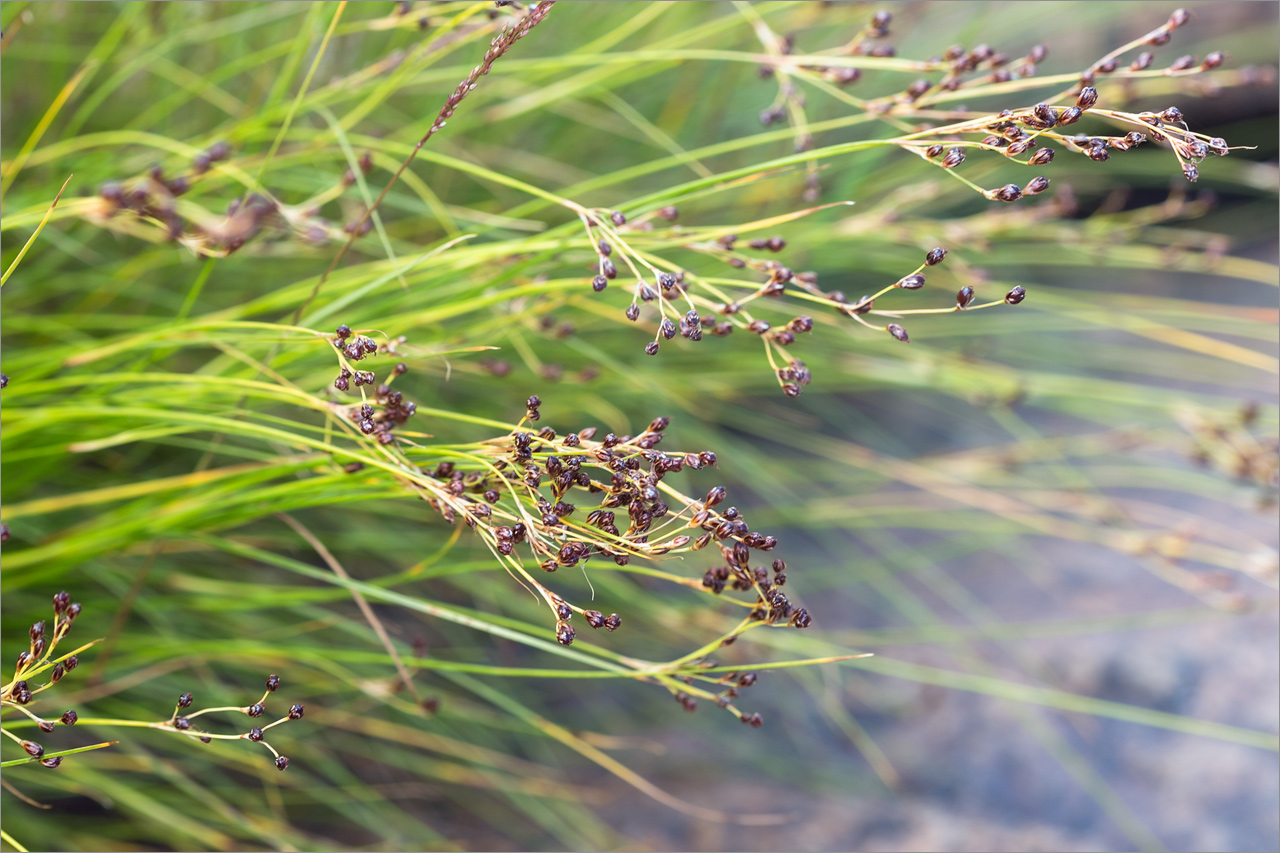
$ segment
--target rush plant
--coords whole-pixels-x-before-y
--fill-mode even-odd
[[[628,844],[615,803],[724,827],[786,824],[785,807],[671,790],[704,768],[788,790],[897,788],[901,774],[850,709],[859,679],[891,678],[992,696],[1014,705],[1132,847],[1161,841],[1036,714],[1066,710],[1275,751],[1274,733],[1079,694],[988,666],[968,640],[1037,629],[999,620],[940,568],[968,556],[1037,566],[1045,541],[1096,550],[1183,590],[1199,607],[1160,619],[1205,620],[1267,608],[1278,576],[1273,543],[1200,521],[1188,501],[1276,499],[1276,404],[1257,389],[1275,376],[1274,317],[1255,305],[1277,268],[1235,250],[1267,236],[1275,199],[1273,146],[1252,123],[1204,125],[1205,93],[1255,94],[1275,78],[1234,58],[1268,52],[1243,31],[1184,55],[1194,14],[1133,5],[1160,25],[1088,62],[1013,16],[952,46],[931,23],[947,6],[878,11],[853,4],[446,3],[6,4],[3,10],[3,505],[5,641],[22,645],[3,703],[6,775],[5,843],[45,850],[137,845],[209,848],[615,847]],[[59,592],[51,625],[25,626],[39,595],[77,588],[98,642],[54,655],[81,609]],[[43,746],[28,738],[60,731],[41,705],[61,693],[66,738],[143,728],[177,736]],[[256,703],[195,708],[193,696],[238,696],[264,672],[285,673],[297,701],[271,710],[279,676]],[[1210,274],[1240,289],[1234,300],[1159,289]],[[53,810],[110,798],[111,808],[64,827]],[[957,651],[948,668],[906,659],[910,643]],[[222,739],[262,743],[283,775],[246,749],[198,748]],[[828,765],[833,737],[857,752],[855,761]],[[1096,21],[1113,21],[1117,6],[1082,4]],[[1166,489],[1168,506],[1123,489]],[[667,749],[695,731],[699,747]]]

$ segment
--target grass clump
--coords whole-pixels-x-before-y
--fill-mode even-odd
[[[4,540],[5,639],[26,649],[4,694],[4,729],[21,765],[71,756],[52,773],[5,774],[24,802],[6,809],[5,841],[37,848],[607,847],[626,843],[615,802],[700,825],[781,826],[786,810],[681,787],[707,770],[800,792],[896,790],[904,779],[856,700],[892,679],[991,697],[1010,705],[1131,847],[1161,841],[1046,719],[1060,710],[1275,751],[1275,736],[1252,725],[1163,711],[1042,682],[1021,638],[1102,630],[1089,613],[1011,621],[952,577],[970,557],[1025,580],[1052,544],[1104,555],[1174,588],[1195,606],[1121,615],[1152,625],[1255,613],[1269,606],[1277,569],[1269,542],[1194,519],[1205,502],[1275,502],[1277,409],[1258,389],[1278,370],[1258,293],[1275,283],[1275,265],[1244,253],[1267,233],[1276,151],[1257,121],[1199,121],[1205,91],[1255,95],[1273,79],[1232,56],[1271,56],[1239,30],[1188,60],[1160,50],[1195,29],[1181,10],[1090,63],[1012,15],[950,47],[946,5],[877,12],[843,4],[438,4],[9,4],[4,7]],[[72,618],[64,598],[48,636],[24,625],[41,598],[73,587],[93,620],[84,676],[62,697],[97,741],[35,756],[24,737],[66,658],[50,657]],[[263,672],[282,672],[295,693],[287,714],[261,726],[277,677],[259,702],[189,711],[192,696],[234,696]],[[119,729],[264,743],[284,775],[253,755]],[[209,711],[251,716],[248,733],[198,730]],[[306,727],[286,727],[288,759],[264,738],[307,708]],[[31,802],[86,813],[70,828]],[[181,696],[169,719],[156,721],[156,696]],[[1225,283],[1211,294],[1185,284],[1212,273]],[[832,763],[831,743],[846,744],[857,757]],[[918,646],[946,651],[944,661],[913,658]],[[1101,31],[1117,10],[1089,5]],[[742,338],[758,341],[765,359],[744,357]],[[1003,643],[996,666],[977,642]]]

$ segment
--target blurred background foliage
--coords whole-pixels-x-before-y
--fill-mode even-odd
[[[598,668],[611,654],[661,662],[682,657],[733,627],[735,610],[697,590],[596,566],[555,576],[562,593],[624,617],[623,629],[555,647],[543,613],[466,530],[451,528],[385,472],[343,473],[343,461],[289,438],[328,439],[322,414],[244,391],[239,379],[331,395],[332,355],[297,336],[234,322],[290,323],[356,221],[515,8],[480,3],[4,3],[2,265],[8,270],[70,174],[65,194],[3,291],[3,521],[3,660],[11,663],[58,588],[85,604],[74,639],[105,638],[47,701],[89,717],[161,720],[184,689],[216,705],[251,702],[269,671],[309,713],[272,740],[294,763],[282,775],[250,744],[185,742],[169,733],[83,725],[45,738],[59,748],[118,738],[112,749],[5,770],[5,832],[30,849],[1275,849],[1280,676],[1276,656],[1276,5],[1206,3],[1155,60],[1225,51],[1223,68],[1190,77],[1098,78],[1101,104],[1136,111],[1178,105],[1194,130],[1253,147],[1205,162],[1190,185],[1167,150],[1149,144],[1100,164],[1059,150],[1046,195],[1000,206],[896,146],[824,155],[824,147],[901,133],[849,101],[897,94],[918,75],[875,62],[848,88],[797,83],[815,139],[819,203],[850,201],[749,235],[786,238],[779,260],[854,298],[900,278],[935,244],[951,252],[922,291],[885,297],[896,307],[946,307],[963,284],[995,299],[1016,283],[1030,294],[1018,307],[909,319],[909,346],[817,308],[814,331],[791,347],[815,376],[801,397],[787,400],[747,332],[642,351],[654,324],[627,322],[622,282],[593,294],[594,252],[556,197],[635,215],[675,199],[683,228],[739,225],[804,209],[808,160],[792,157],[795,127],[759,123],[780,82],[759,72],[757,20],[807,54],[846,44],[880,7],[859,3],[562,3],[500,61],[385,198],[378,229],[360,238],[300,321],[323,332],[340,322],[407,338],[401,392],[424,408],[413,425],[440,448],[498,437],[539,393],[543,426],[633,433],[666,414],[672,445],[718,453],[716,467],[677,475],[690,496],[721,483],[756,527],[779,536],[795,599],[814,614],[814,629],[754,631],[716,657],[731,666],[873,652],[874,657],[759,673],[742,706],[767,718],[753,730],[706,703],[689,716],[660,688]],[[893,3],[896,57],[922,59],[983,42],[1016,57],[1046,42],[1040,76],[1071,74],[1169,18],[1172,3]],[[105,217],[99,186],[141,180],[151,169],[192,178],[177,210],[194,221],[262,189],[288,206],[321,197],[327,232],[268,228],[225,257],[206,259],[128,216]],[[369,600],[429,706],[414,702],[349,589],[275,512],[290,512],[319,537]],[[975,151],[959,171],[985,188],[1028,179],[1028,169]],[[1063,85],[973,93],[972,110],[1030,106]],[[672,240],[654,252],[702,276],[728,276],[729,268]],[[804,307],[789,300],[752,303],[769,322],[784,323]],[[704,552],[661,566],[695,580],[715,561]],[[191,163],[220,141],[230,155],[199,176]],[[700,178],[715,191],[672,190]]]

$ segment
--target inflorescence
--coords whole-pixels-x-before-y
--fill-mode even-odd
[[[1047,57],[1047,46],[1039,45],[1014,60],[984,44],[967,51],[955,45],[941,57],[917,63],[922,71],[939,73],[940,80],[918,79],[902,93],[857,103],[860,107],[906,132],[874,144],[894,145],[915,154],[991,200],[1012,203],[1046,192],[1051,181],[1041,174],[1024,183],[983,188],[960,174],[969,152],[993,152],[1022,165],[1045,167],[1055,160],[1050,141],[1099,163],[1148,141],[1168,145],[1187,180],[1196,181],[1200,165],[1210,154],[1224,156],[1233,150],[1223,139],[1191,132],[1179,107],[1134,113],[1100,107],[1096,82],[1105,77],[1179,76],[1217,69],[1225,62],[1221,53],[1176,59],[1168,69],[1152,69],[1153,53],[1144,50],[1123,70],[1118,58],[1131,51],[1167,43],[1173,31],[1191,20],[1186,10],[1178,10],[1160,27],[1110,53],[1082,73],[1063,93],[1044,102],[990,114],[940,106],[960,90],[989,96],[1002,91],[1000,85],[1037,75],[1037,65]],[[744,254],[738,236],[721,229],[684,230],[674,224],[679,214],[670,204],[630,216],[622,211],[579,207],[566,202],[578,214],[596,256],[591,286],[599,293],[621,276],[630,281],[625,317],[635,323],[650,314],[654,338],[643,345],[646,355],[656,355],[677,334],[694,343],[707,334],[721,338],[739,329],[759,336],[783,393],[797,397],[811,378],[809,369],[785,350],[801,335],[812,330],[815,319],[802,313],[779,325],[753,315],[747,306],[754,300],[787,296],[824,307],[905,343],[910,337],[901,322],[871,323],[868,314],[897,319],[906,314],[947,313],[1023,302],[1025,286],[1014,286],[1000,299],[979,303],[972,284],[960,288],[950,308],[883,311],[874,306],[876,299],[895,289],[918,290],[925,285],[924,268],[939,264],[947,250],[934,248],[920,267],[875,294],[851,302],[842,292],[819,290],[816,272],[798,272],[777,261]],[[779,77],[780,98],[761,115],[766,125],[786,118],[803,125],[803,104],[790,80],[809,78],[848,85],[861,78],[857,68],[812,66],[786,61],[794,46],[789,38],[772,36],[759,21],[772,56],[765,77]],[[650,245],[684,248],[763,275],[761,281],[698,275],[647,251]],[[874,41],[888,36],[892,15],[878,11],[867,26],[839,50],[846,56],[893,57],[893,46]],[[1066,129],[1090,117],[1126,127],[1123,134],[1068,133]],[[750,251],[778,253],[787,245],[781,237],[745,241]],[[796,151],[807,151],[813,140],[803,133]]]
[[[64,640],[82,609],[80,603],[72,602],[68,592],[62,591],[53,596],[54,619],[51,630],[43,619],[29,627],[29,648],[18,654],[13,677],[0,691],[0,708],[17,710],[36,724],[40,731],[47,734],[54,732],[57,723],[70,727],[79,720],[76,710],[65,710],[56,721],[47,720],[34,713],[29,706],[43,693],[59,682],[79,665],[78,653],[84,648],[54,658],[54,653],[60,642]],[[0,729],[6,737],[18,743],[31,758],[39,761],[42,766],[53,769],[61,765],[62,757],[58,755],[46,756],[44,747],[39,743],[21,738],[6,729]],[[47,673],[47,680],[42,683],[36,681]]]
[[[178,697],[173,714],[168,720],[153,724],[153,728],[166,729],[207,744],[215,739],[228,740],[246,740],[261,744],[272,753],[276,768],[283,771],[289,766],[290,760],[279,752],[266,741],[265,732],[279,725],[303,718],[306,706],[299,703],[292,704],[285,715],[265,725],[253,725],[247,732],[239,734],[215,734],[193,726],[192,720],[209,713],[218,712],[229,712],[242,713],[254,720],[265,716],[267,699],[280,687],[281,681],[278,675],[272,674],[265,680],[265,691],[259,700],[247,706],[233,706],[213,707],[189,712],[194,700],[190,692],[183,693]]]
[[[412,460],[419,451],[391,431],[418,409],[388,383],[406,370],[401,363],[377,390],[378,410],[368,401],[358,405],[334,404],[334,410],[375,440],[404,473],[403,480],[452,525],[460,519],[475,530],[505,568],[545,602],[555,618],[555,639],[569,646],[577,634],[570,620],[577,612],[591,628],[617,629],[622,617],[576,606],[543,584],[518,554],[523,549],[544,574],[587,564],[593,558],[606,558],[623,567],[634,558],[658,560],[715,546],[725,564],[708,571],[700,581],[660,571],[656,574],[681,585],[719,594],[726,588],[755,592],[754,599],[737,602],[750,612],[749,622],[807,627],[811,620],[807,610],[795,607],[780,589],[786,582],[782,561],[773,561],[774,574],[752,564],[752,551],[772,552],[777,538],[752,530],[737,507],[718,509],[725,499],[724,487],[716,487],[699,500],[679,492],[664,479],[670,474],[716,466],[716,453],[661,451],[669,419],[656,417],[638,436],[608,434],[598,439],[594,426],[561,436],[552,428],[526,429],[525,424],[541,420],[542,400],[535,394],[525,401],[525,416],[511,433],[469,446],[456,457],[419,469]],[[332,341],[343,368],[334,384],[338,390],[349,390],[352,378],[361,386],[377,383],[373,372],[355,371],[346,365],[379,351],[394,351],[342,325]],[[365,466],[357,461],[344,467],[353,474]],[[585,497],[593,506],[579,507]]]
[[[80,721],[77,710],[66,710],[54,721],[40,717],[31,708],[41,694],[58,683],[79,666],[78,654],[94,644],[90,643],[64,655],[54,657],[54,651],[70,631],[82,608],[64,590],[53,596],[54,621],[51,631],[44,620],[34,623],[29,629],[29,647],[18,655],[13,678],[0,690],[0,708],[15,709],[31,720],[42,733],[53,733],[57,723],[70,727]],[[305,710],[303,704],[293,704],[284,717],[263,726],[254,726],[248,733],[234,735],[216,734],[193,727],[191,720],[212,712],[235,711],[256,719],[265,715],[267,698],[280,687],[280,677],[273,674],[266,679],[266,691],[256,703],[241,707],[218,707],[189,712],[193,700],[192,693],[183,693],[178,699],[173,713],[168,720],[146,723],[140,721],[95,719],[89,722],[101,725],[121,725],[166,730],[208,743],[215,739],[232,740],[243,739],[261,743],[273,754],[277,769],[285,770],[290,760],[279,753],[265,741],[263,732],[283,723],[303,718]],[[6,737],[18,743],[31,759],[50,769],[59,767],[63,759],[62,755],[46,755],[44,745],[19,737],[7,729],[0,729]],[[36,681],[47,673],[47,680],[42,683]]]

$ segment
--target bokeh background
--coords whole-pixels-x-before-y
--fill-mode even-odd
[[[390,243],[402,257],[465,231],[510,253],[498,264],[415,272],[324,319],[406,335],[420,350],[402,390],[423,405],[511,423],[531,392],[543,396],[543,424],[634,431],[658,414],[672,417],[671,443],[718,452],[717,468],[683,474],[689,495],[721,483],[751,520],[779,536],[795,596],[816,620],[809,632],[756,632],[717,655],[730,664],[874,651],[874,658],[761,673],[745,704],[768,721],[757,731],[708,706],[686,715],[661,688],[632,681],[471,677],[423,668],[414,681],[440,704],[432,715],[403,700],[380,644],[344,591],[210,544],[212,536],[322,566],[271,510],[295,510],[354,577],[524,625],[544,616],[473,539],[383,483],[236,494],[169,493],[83,505],[59,497],[270,457],[280,449],[198,432],[148,433],[76,454],[67,447],[149,425],[39,414],[80,405],[227,409],[173,388],[92,383],[92,371],[228,372],[225,354],[208,342],[166,345],[83,366],[75,393],[39,385],[69,374],[65,358],[186,317],[287,318],[342,243],[269,234],[207,268],[185,248],[108,228],[87,213],[102,182],[188,170],[191,152],[225,139],[241,172],[255,175],[338,7],[336,3],[4,3],[2,8],[3,266],[8,267],[71,172],[59,209],[3,290],[4,450],[4,662],[12,661],[56,588],[86,603],[77,638],[108,637],[58,699],[90,716],[160,719],[180,691],[247,702],[266,671],[280,671],[309,714],[280,738],[295,763],[283,776],[239,743],[196,750],[168,735],[101,730],[121,745],[70,759],[55,773],[25,765],[3,775],[40,809],[5,793],[4,829],[31,849],[131,849],[1264,850],[1280,848],[1280,628],[1276,609],[1277,263],[1277,5],[1205,2],[1155,62],[1224,50],[1224,69],[1199,76],[1099,82],[1103,102],[1135,110],[1179,106],[1194,129],[1250,148],[1204,162],[1198,184],[1186,184],[1169,152],[1150,144],[1101,164],[1059,151],[1048,195],[1001,208],[896,148],[879,148],[822,159],[819,202],[857,202],[780,225],[785,263],[855,297],[909,272],[931,245],[951,250],[929,287],[897,304],[941,308],[964,282],[994,296],[1019,283],[1031,294],[1018,308],[912,319],[909,346],[828,316],[795,349],[816,377],[799,399],[784,399],[754,342],[742,334],[642,355],[645,333],[624,321],[621,288],[591,294],[589,246],[528,247],[570,215],[461,163],[608,209],[685,181],[790,155],[788,136],[647,170],[638,166],[757,134],[779,87],[750,61],[665,56],[667,50],[761,51],[748,14],[733,4],[562,3],[487,76],[382,207]],[[354,153],[375,150],[374,194],[488,42],[487,30],[423,51],[468,3],[348,5],[297,113],[261,184],[292,204],[335,184]],[[1175,3],[888,3],[897,57],[924,58],[984,42],[1015,56],[1048,43],[1041,76],[1073,72],[1165,21]],[[680,657],[726,628],[729,612],[695,591],[596,569],[595,600],[627,621],[616,635],[582,638],[651,661]],[[567,665],[540,651],[387,604],[374,606],[405,656],[526,667]],[[682,225],[731,225],[804,208],[805,170],[785,170],[680,203]],[[801,53],[843,45],[882,6],[857,3],[768,3],[750,7]],[[694,817],[655,799],[532,725],[511,702],[573,732],[681,802],[727,812],[727,822]],[[375,235],[360,240],[323,306],[373,277],[384,250]],[[217,169],[188,196],[213,211],[244,193],[235,176]],[[318,394],[333,377],[327,360],[286,355],[282,371]],[[1027,177],[1018,167],[972,154],[963,174],[986,187]],[[846,92],[863,99],[900,92],[913,75],[872,69]],[[801,85],[810,123],[856,113],[849,101]],[[815,133],[817,147],[897,132],[872,123]],[[474,425],[440,420],[423,427],[445,442],[485,439]],[[1032,104],[1052,87],[973,100],[983,110]],[[354,187],[322,211],[339,227],[362,210]],[[672,250],[691,269],[724,276],[722,264]],[[278,342],[225,338],[261,358]],[[89,68],[42,129],[47,110],[83,68]],[[587,580],[565,573],[564,588],[586,598]]]

